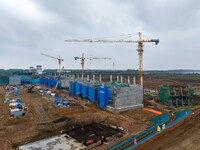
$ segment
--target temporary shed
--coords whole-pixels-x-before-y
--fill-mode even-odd
[[[10,76],[9,79],[9,84],[12,85],[20,85],[22,80],[20,76]]]
[[[24,113],[27,112],[22,109],[17,108],[11,109],[10,107],[10,115],[13,116],[22,116],[26,114]]]

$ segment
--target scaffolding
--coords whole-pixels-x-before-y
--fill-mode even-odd
[[[194,93],[194,89],[192,87],[186,86],[176,85],[172,85],[174,86],[159,86],[159,91],[158,98],[159,96],[159,101],[166,103],[170,106],[184,106],[191,105],[191,104],[193,100]]]

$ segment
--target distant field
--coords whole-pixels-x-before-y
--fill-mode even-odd
[[[183,80],[200,80],[200,75],[198,74],[147,74],[149,75],[145,75],[145,77],[155,78],[164,79],[168,79]]]

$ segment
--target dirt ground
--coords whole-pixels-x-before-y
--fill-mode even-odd
[[[121,138],[115,140],[94,149],[101,150],[113,145],[120,141],[124,139],[140,132],[153,123],[149,119],[156,114],[154,114],[138,109],[126,111],[118,114],[114,114],[96,107],[94,104],[89,103],[85,100],[81,100],[71,96],[67,95],[61,91],[59,91],[60,95],[64,96],[70,101],[75,103],[75,106],[57,107],[54,103],[55,98],[53,98],[49,95],[41,96],[38,90],[34,89],[32,94],[26,92],[27,87],[21,85],[20,88],[21,92],[19,96],[15,95],[11,95],[10,99],[20,97],[25,104],[28,108],[26,115],[22,117],[16,117],[14,118],[9,115],[8,104],[5,104],[3,101],[5,90],[4,91],[5,86],[0,86],[0,92],[1,96],[0,105],[0,149],[8,150],[15,148],[19,145],[54,135],[59,134],[61,130],[69,130],[78,127],[82,125],[87,124],[94,122],[101,123],[108,126],[115,128],[119,127],[123,127],[125,131],[125,135]],[[143,149],[184,149],[183,147],[190,149],[200,148],[198,141],[200,137],[198,130],[200,127],[200,116],[198,115],[193,118],[187,122],[179,128],[167,134],[160,139],[151,144]],[[158,89],[158,85],[187,84],[195,85],[199,85],[198,81],[185,81],[166,79],[144,77],[144,88],[156,90]],[[156,108],[159,110],[170,110],[168,107],[157,104],[151,104],[152,108]]]
[[[55,97],[54,99],[49,95],[45,95],[41,96],[39,93],[39,90],[33,90],[33,93],[26,93],[27,86],[20,86],[20,91],[21,91],[19,95],[12,94],[9,98],[11,99],[15,98],[20,97],[22,101],[28,108],[26,115],[21,117],[10,117],[8,109],[8,103],[3,103],[5,90],[4,91],[5,86],[1,86],[0,90],[1,96],[1,103],[0,138],[1,149],[7,150],[15,148],[19,145],[54,135],[59,134],[61,130],[69,130],[76,127],[93,122],[101,123],[114,128],[123,127],[125,131],[125,137],[131,134],[135,134],[143,130],[147,127],[153,123],[149,120],[154,114],[149,113],[140,109],[130,110],[122,113],[116,114],[111,113],[105,110],[99,108],[92,104],[82,100],[76,99],[74,97],[68,96],[60,90],[59,94],[64,96],[70,101],[76,102],[76,106],[59,107],[54,104]]]

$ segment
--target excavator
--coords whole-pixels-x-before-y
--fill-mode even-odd
[[[29,85],[27,89],[27,93],[32,93],[32,89],[35,87],[33,85]]]
[[[54,90],[55,93],[57,89],[57,88],[61,78],[62,73],[64,69],[64,66],[63,66],[58,77]]]

